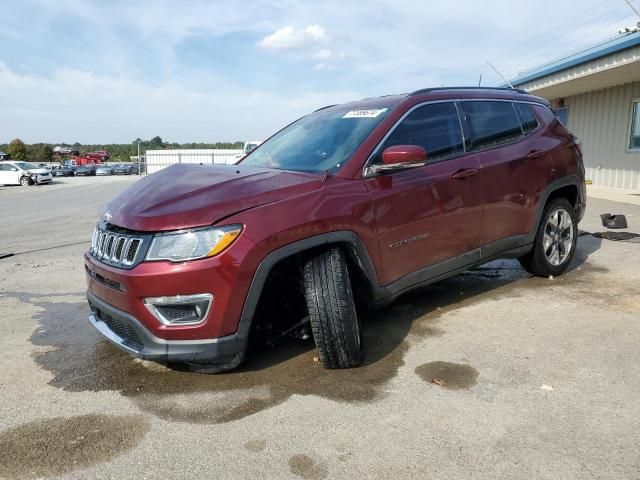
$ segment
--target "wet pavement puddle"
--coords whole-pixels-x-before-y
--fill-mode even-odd
[[[36,316],[40,324],[30,339],[34,345],[53,348],[33,354],[36,362],[54,374],[51,385],[73,392],[114,390],[131,399],[141,409],[166,420],[199,423],[220,423],[239,419],[282,403],[294,394],[320,396],[342,402],[365,402],[373,400],[382,394],[384,384],[393,377],[404,363],[403,357],[408,346],[405,341],[415,315],[413,311],[394,312],[394,322],[386,322],[386,316],[366,319],[370,327],[365,335],[367,346],[367,357],[362,368],[341,371],[324,369],[314,358],[315,354],[312,341],[292,343],[278,347],[249,352],[245,365],[231,372],[207,375],[138,360],[112,346],[97,333],[87,320],[87,307],[85,303],[71,303],[41,302],[31,296],[28,301],[44,310]]]
[[[404,356],[409,347],[410,340],[443,335],[442,320],[452,312],[480,301],[521,296],[531,289],[563,286],[569,287],[589,282],[588,278],[602,273],[582,260],[580,269],[569,272],[558,282],[530,277],[513,261],[500,261],[407,294],[390,306],[380,310],[364,313],[364,340],[366,351],[364,363],[360,368],[347,370],[324,370],[316,360],[312,340],[248,352],[246,363],[234,371],[215,375],[197,374],[186,370],[139,361],[112,346],[97,333],[87,320],[88,309],[85,302],[58,301],[54,296],[45,296],[4,293],[0,295],[15,296],[42,309],[35,317],[40,324],[31,337],[32,344],[50,349],[33,354],[36,362],[54,375],[50,385],[72,392],[99,391],[117,391],[134,402],[142,410],[169,421],[212,424],[237,420],[283,403],[293,395],[312,395],[340,402],[367,403],[388,395],[386,386],[404,364]],[[419,371],[429,376],[428,366]],[[449,389],[457,383],[449,379]],[[68,293],[59,297],[68,299]]]
[[[0,478],[14,479],[37,478],[61,475],[83,468],[110,461],[138,445],[142,440],[149,429],[149,419],[139,415],[128,416],[84,415],[65,418],[59,417],[37,420],[19,425],[0,432]]]
[[[306,454],[297,454],[289,458],[289,465],[291,473],[304,479],[311,480],[320,480],[326,478],[328,474],[328,471],[326,462],[317,462]]]
[[[417,374],[426,382],[437,385],[443,388],[452,390],[463,389],[468,389],[477,383],[478,371],[469,365],[439,361],[435,361],[420,365],[415,369],[415,373]]]

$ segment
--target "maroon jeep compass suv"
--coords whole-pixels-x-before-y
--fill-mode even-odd
[[[116,346],[139,357],[152,360],[185,362],[197,370],[213,372],[236,367],[242,362],[250,339],[272,338],[310,325],[321,363],[329,369],[359,366],[364,354],[357,305],[382,306],[408,291],[496,258],[518,258],[525,269],[535,275],[560,275],[567,267],[576,249],[577,227],[585,208],[584,168],[579,144],[555,117],[546,101],[515,89],[435,88],[322,108],[290,124],[254,150],[237,165],[174,165],[139,181],[106,205],[85,258],[91,323]]]

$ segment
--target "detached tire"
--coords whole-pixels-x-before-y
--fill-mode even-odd
[[[532,250],[526,255],[518,259],[524,269],[533,275],[546,277],[551,275],[558,276],[566,270],[575,254],[578,231],[575,210],[569,201],[564,198],[555,198],[546,205],[537,230]]]
[[[320,361],[325,368],[338,369],[355,367],[361,364],[363,355],[361,336],[361,326],[358,320],[344,252],[338,248],[333,248],[317,255],[304,265],[304,284],[310,322]]]

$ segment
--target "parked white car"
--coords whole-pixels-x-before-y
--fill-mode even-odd
[[[51,173],[48,169],[39,167],[31,163],[23,161],[0,161],[0,185],[17,185],[28,186],[34,184],[42,184],[51,182],[53,177]]]

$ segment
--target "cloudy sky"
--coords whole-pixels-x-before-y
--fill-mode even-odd
[[[159,135],[165,140],[182,142],[260,139],[299,116],[321,106],[365,97],[404,92],[428,86],[476,84],[481,73],[487,85],[501,81],[485,64],[490,59],[507,77],[616,34],[617,30],[638,20],[623,0],[508,0],[434,2],[401,0],[338,1],[260,0],[159,1],[1,0],[2,24],[0,31],[0,144],[18,136],[27,142],[112,143]]]

